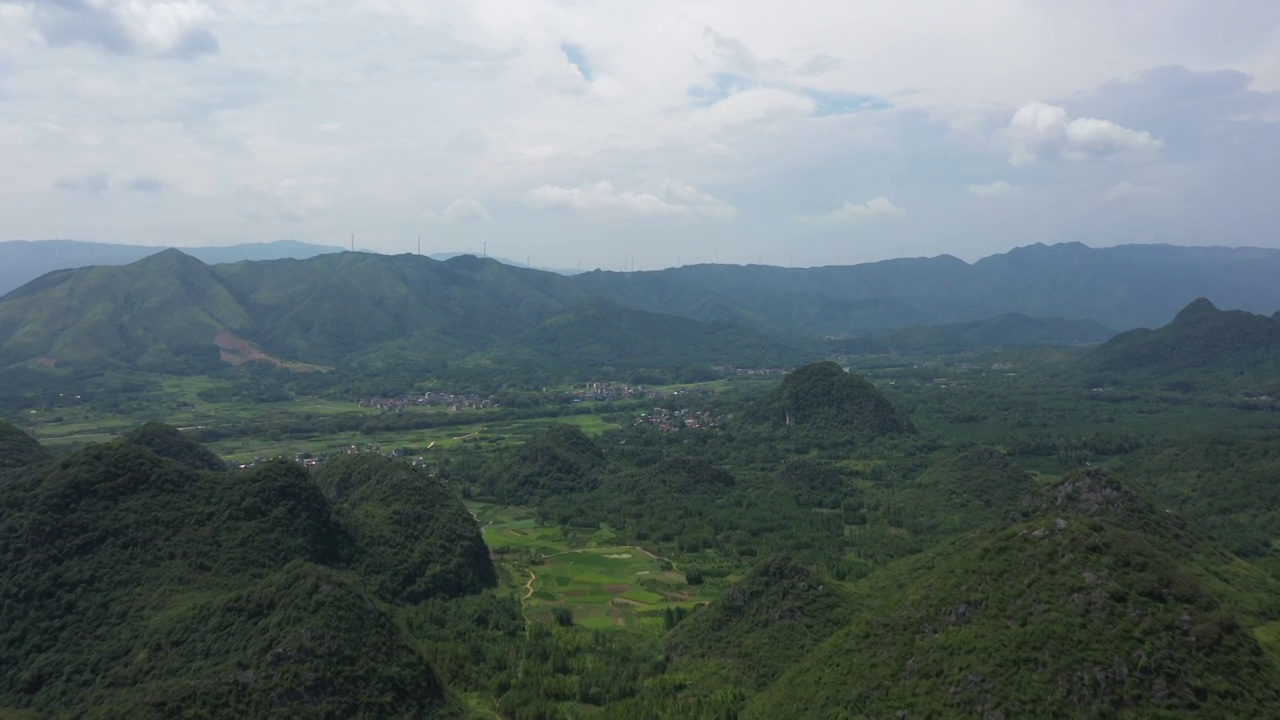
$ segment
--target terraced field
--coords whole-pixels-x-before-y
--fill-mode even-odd
[[[486,542],[524,584],[520,592],[527,616],[532,619],[549,617],[554,608],[568,607],[572,612],[576,624],[592,628],[661,626],[663,610],[670,607],[690,607],[710,599],[698,593],[700,588],[689,586],[684,575],[669,562],[654,556],[639,547],[598,544],[585,547],[571,547],[558,528],[539,525],[533,517],[514,508],[479,507],[473,507],[484,528]],[[610,539],[612,534],[602,530],[593,541]]]

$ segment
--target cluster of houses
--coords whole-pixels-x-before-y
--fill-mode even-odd
[[[426,462],[422,456],[410,457],[411,453],[402,448],[391,451],[384,451],[380,445],[371,443],[360,445],[347,445],[330,454],[315,455],[305,452],[299,452],[294,455],[293,460],[307,468],[313,468],[324,463],[332,455],[348,455],[366,453],[375,453],[393,457],[409,459],[414,465],[425,466]],[[277,458],[269,458],[255,457],[251,461],[235,465],[238,469],[249,470]]]
[[[994,362],[989,364],[983,363],[963,363],[952,367],[961,370],[983,370],[1006,371],[1015,368],[1014,364],[1009,362]]]
[[[726,366],[712,366],[711,369],[724,375],[739,376],[762,376],[781,375],[787,372],[784,368],[779,367],[757,368],[738,368]]]
[[[653,427],[662,431],[672,432],[682,428],[699,429],[718,427],[721,419],[715,416],[709,411],[696,411],[685,409],[673,411],[665,408],[654,408],[651,412],[643,413],[636,419],[635,424]]]
[[[613,382],[589,382],[582,386],[571,389],[568,394],[576,401],[614,401],[619,400],[662,396],[660,391],[645,388],[644,386]]]
[[[471,393],[464,394],[431,391],[420,394],[416,393],[393,397],[378,397],[362,398],[359,402],[360,407],[377,409],[386,412],[398,412],[407,407],[448,407],[455,411],[496,407],[500,406],[493,398]]]

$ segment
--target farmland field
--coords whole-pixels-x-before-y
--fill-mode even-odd
[[[595,543],[613,538],[605,529],[586,539],[566,538],[558,528],[540,525],[527,510],[472,504],[472,509],[484,528],[485,541],[508,570],[529,619],[548,618],[555,608],[571,609],[576,625],[599,629],[615,627],[640,628],[648,626],[661,627],[663,610],[674,607],[690,607],[708,600],[700,586],[690,586],[684,574],[669,561],[656,557],[637,546],[601,545]]]

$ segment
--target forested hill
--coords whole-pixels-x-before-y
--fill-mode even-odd
[[[200,373],[249,359],[267,359],[293,369],[314,370],[364,357],[429,357],[440,361],[493,350],[500,362],[574,367],[596,364],[664,366],[795,359],[797,351],[746,327],[658,315],[589,298],[566,277],[463,255],[441,263],[424,257],[341,253],[300,261],[287,260],[208,266],[176,250],[167,250],[128,266],[61,271],[41,277],[0,301],[0,365],[38,360],[61,367],[129,366],[145,370]]]
[[[0,296],[52,271],[99,265],[122,265],[132,263],[162,251],[162,247],[64,240],[45,240],[41,241],[14,241],[0,242]],[[340,252],[343,248],[290,241],[263,242],[234,245],[184,248],[183,252],[208,263],[225,263],[251,260],[256,261],[289,258],[303,259],[326,253]]]
[[[1097,340],[1110,329],[1162,324],[1198,295],[1213,296],[1226,306],[1271,312],[1280,304],[1280,251],[1136,246],[1099,249],[1069,244],[1024,247],[970,265],[950,256],[809,269],[707,265],[634,273],[591,272],[569,277],[464,255],[441,262],[423,256],[332,253],[306,259],[207,265],[177,250],[167,250],[126,266],[62,270],[47,274],[0,298],[0,365],[34,362],[84,367],[114,364],[166,372],[205,372],[229,362],[263,358],[295,369],[312,370],[391,353],[442,361],[497,349],[514,362],[619,362],[632,348],[679,363],[729,362],[728,354],[761,361],[786,355],[821,337],[848,338],[875,330],[953,323],[978,324],[905,335],[871,344],[980,347]],[[763,340],[758,334],[787,339],[782,345]]]
[[[1155,509],[1127,487],[1096,470],[1072,473],[1045,491],[1036,507],[1021,523],[974,533],[883,570],[856,585],[861,604],[844,618],[845,627],[793,665],[779,681],[751,702],[742,717],[1175,717],[1191,715],[1216,718],[1272,716],[1280,700],[1276,687],[1280,666],[1247,630],[1246,604],[1221,582],[1234,558],[1199,541],[1168,513]]]
[[[867,440],[890,434],[915,432],[912,423],[864,378],[850,374],[833,362],[822,362],[803,366],[788,374],[774,391],[748,408],[744,416],[748,422],[810,435],[841,439],[845,441]]]
[[[1265,387],[1280,386],[1280,319],[1241,311],[1222,311],[1206,298],[1199,298],[1182,310],[1170,324],[1155,330],[1138,329],[1118,336],[1099,347],[1079,362],[1082,369],[1118,379],[1209,384],[1224,381],[1243,381]]]
[[[149,717],[463,717],[461,704],[443,683],[418,639],[408,636],[395,608],[433,598],[459,598],[495,585],[495,573],[475,522],[459,500],[421,470],[376,456],[358,456],[327,466],[318,486],[300,465],[276,460],[246,472],[217,470],[207,451],[167,427],[155,426],[55,459],[31,451],[12,427],[0,425],[0,440],[23,451],[28,462],[5,471],[0,503],[0,708],[23,708],[54,716]]]

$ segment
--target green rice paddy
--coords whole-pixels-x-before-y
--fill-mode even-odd
[[[683,572],[639,547],[616,545],[573,547],[558,528],[539,525],[526,510],[473,504],[472,508],[483,526],[486,542],[507,569],[530,619],[549,618],[554,608],[570,608],[576,624],[594,629],[661,627],[663,609],[677,606],[690,607],[708,599],[689,586]],[[601,532],[595,538],[608,537],[612,534]]]

